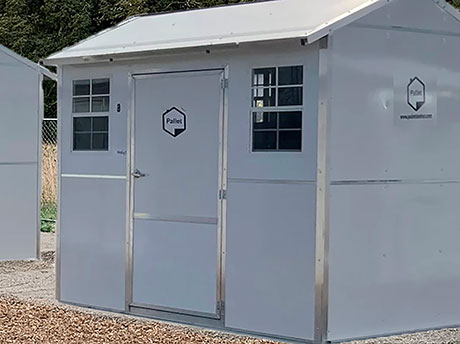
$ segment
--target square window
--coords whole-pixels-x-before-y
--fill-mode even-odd
[[[302,145],[303,90],[304,72],[303,66],[287,66],[285,67],[261,68],[253,70],[252,93],[252,139],[253,151],[301,151]]]

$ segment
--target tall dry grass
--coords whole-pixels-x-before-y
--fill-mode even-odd
[[[57,146],[54,144],[43,144],[42,151],[42,193],[41,198],[42,204],[57,204]]]

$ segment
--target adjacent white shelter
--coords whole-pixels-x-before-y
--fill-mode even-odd
[[[41,120],[43,116],[43,104],[42,83],[43,77],[55,79],[55,75],[46,69],[16,54],[10,50],[0,45],[0,161],[0,260],[34,259],[39,257],[40,209],[41,167]]]
[[[322,342],[385,335],[423,329],[460,325],[460,211],[460,13],[442,0],[281,0],[177,13],[136,17],[47,58],[45,63],[59,67],[60,173],[57,278],[57,298],[62,302],[302,342]]]

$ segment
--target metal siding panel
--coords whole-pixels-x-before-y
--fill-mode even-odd
[[[215,314],[216,310],[217,290],[216,286],[217,276],[216,266],[217,258],[217,234],[216,225],[212,225],[154,221],[154,226],[151,225],[153,221],[135,220],[134,243],[134,258],[133,303]]]
[[[0,241],[0,260],[20,260],[37,258],[37,239],[38,225],[37,221],[38,217],[37,210],[38,189],[37,182],[38,164],[26,165],[0,165],[0,218],[1,220],[0,231],[2,238]]]
[[[460,203],[460,183],[454,184],[367,185],[353,186],[348,185],[332,186],[331,196],[330,267],[329,326],[329,340],[342,340],[454,325],[459,323],[460,311],[458,301],[460,286],[460,253],[458,246],[460,239],[460,216],[457,208]]]
[[[302,339],[314,339],[315,243],[315,185],[266,184],[234,183],[230,182],[228,193],[228,219],[226,261],[226,326],[231,328]]]
[[[448,32],[460,34],[460,21],[447,11],[443,10],[441,6],[447,6],[442,1],[438,1],[442,4],[437,4],[432,0],[398,0],[392,2],[388,5],[381,8],[357,21],[357,24],[373,25],[382,25],[390,27],[417,29],[429,31]]]
[[[347,28],[335,34],[333,69],[331,136],[332,181],[353,180],[460,180],[460,161],[458,154],[460,147],[460,84],[460,74],[459,70],[460,52],[459,38],[404,32],[357,28]],[[434,118],[430,120],[399,120],[401,104],[405,106],[404,111],[413,112],[406,103],[406,85],[414,76],[419,76],[427,84],[427,102],[420,112],[434,111]]]
[[[125,245],[126,183],[120,180],[96,179],[62,178],[61,183],[60,254],[60,301],[122,311],[124,307],[125,277],[124,271],[125,265]]]
[[[2,123],[0,127],[0,137],[3,149],[0,149],[0,163],[29,163],[38,161],[37,146],[39,132],[38,128],[39,102],[39,74],[23,64],[12,58],[0,52],[0,107],[2,110],[0,116]]]

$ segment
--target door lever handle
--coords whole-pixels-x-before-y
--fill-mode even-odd
[[[139,178],[146,177],[146,174],[143,173],[137,169],[136,169],[132,172],[132,176],[137,179]]]

